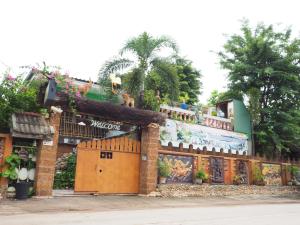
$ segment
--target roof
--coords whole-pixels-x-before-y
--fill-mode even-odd
[[[54,132],[54,128],[48,124],[44,117],[43,118],[40,114],[34,113],[24,112],[26,113],[14,113],[12,116],[12,121],[11,132],[13,137],[29,138],[34,139],[45,139],[50,138],[53,134]]]
[[[80,112],[92,114],[98,116],[116,121],[120,121],[125,122],[136,125],[146,126],[152,123],[156,123],[162,125],[165,123],[166,115],[162,113],[153,111],[134,108],[124,106],[115,104],[108,102],[101,102],[84,99],[77,99],[75,102],[77,110]]]

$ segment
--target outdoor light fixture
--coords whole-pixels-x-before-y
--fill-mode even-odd
[[[82,126],[86,126],[87,125],[83,122],[79,122],[78,125]]]

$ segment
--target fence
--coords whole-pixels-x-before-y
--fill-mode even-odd
[[[202,168],[208,176],[208,183],[215,184],[219,183],[224,184],[233,184],[238,177],[240,183],[245,184],[258,184],[259,177],[263,177],[266,185],[287,185],[290,180],[291,182],[291,166],[296,166],[300,167],[299,161],[295,161],[276,159],[268,159],[264,156],[251,156],[244,154],[240,155],[238,151],[234,153],[230,151],[228,153],[220,152],[216,152],[215,150],[207,151],[205,147],[204,150],[199,149],[193,149],[192,145],[185,149],[181,143],[178,147],[173,147],[171,143],[169,143],[168,147],[161,146],[158,151],[160,159],[166,161],[171,167],[171,174],[167,181],[168,183],[185,182],[194,182],[196,172]]]

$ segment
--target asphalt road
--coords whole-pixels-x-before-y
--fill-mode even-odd
[[[0,216],[0,225],[7,225],[80,225],[115,225],[119,224],[128,225],[155,225],[159,224],[166,225],[177,225],[181,224],[190,225],[198,225],[202,224],[209,225],[232,225],[236,224],[243,225],[282,225],[287,224],[300,225],[300,203],[288,203],[286,204],[263,204],[218,206],[202,207],[183,207],[175,208],[171,207],[159,209],[158,208],[133,210],[119,210],[96,212],[47,212],[35,214],[26,214],[4,215]]]

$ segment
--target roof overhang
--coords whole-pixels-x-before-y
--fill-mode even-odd
[[[47,139],[52,137],[54,133],[54,128],[48,124],[48,123],[41,114],[33,113],[26,112],[24,113],[14,113],[12,116],[12,120],[11,133],[13,137],[25,138],[36,139]]]

